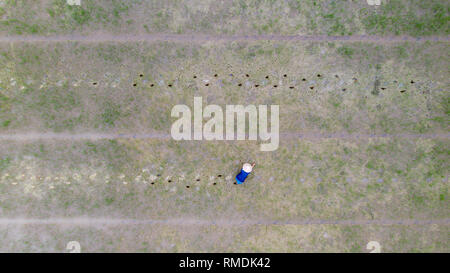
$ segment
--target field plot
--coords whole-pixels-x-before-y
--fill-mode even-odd
[[[449,155],[449,80],[448,5],[441,1],[384,1],[380,7],[370,7],[363,1],[234,1],[186,3],[182,1],[86,1],[80,7],[68,6],[65,1],[44,1],[30,6],[27,1],[0,1],[0,252],[65,252],[68,241],[79,241],[83,252],[272,252],[369,252],[365,245],[370,241],[379,241],[383,252],[449,252],[450,210],[448,195]],[[260,152],[261,141],[174,141],[170,133],[172,123],[171,110],[177,103],[193,107],[194,97],[202,97],[203,105],[280,105],[279,148],[271,152]],[[254,172],[243,185],[234,185],[234,178],[242,162],[257,162]]]
[[[321,1],[309,0],[267,1],[254,0],[246,1],[225,1],[203,0],[185,1],[163,0],[148,1],[142,0],[82,0],[81,6],[67,6],[67,0],[36,0],[32,1],[22,0],[2,0],[0,3],[1,33],[7,35],[26,35],[83,34],[96,33],[96,35],[107,34],[146,34],[159,33],[182,34],[239,35],[277,34],[288,35],[359,35],[364,34],[421,36],[426,35],[448,35],[448,2],[437,0],[382,0],[383,4],[379,6],[368,6],[367,1],[351,0],[325,0]]]

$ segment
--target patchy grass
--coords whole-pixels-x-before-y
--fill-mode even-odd
[[[437,218],[446,216],[448,209],[442,207],[441,195],[446,192],[446,179],[449,173],[443,161],[446,156],[427,154],[427,150],[437,150],[446,145],[446,141],[426,140],[375,139],[358,141],[328,140],[314,141],[282,140],[278,150],[271,153],[259,152],[256,143],[205,142],[200,144],[185,142],[146,140],[51,142],[22,145],[12,142],[2,142],[4,147],[0,155],[3,159],[0,181],[12,193],[3,199],[4,204],[23,204],[3,211],[3,215],[39,215],[46,218],[55,215],[77,216],[82,211],[92,216],[107,215],[111,210],[118,216],[126,217],[129,208],[133,208],[135,217],[145,219],[160,215],[173,216],[180,215],[203,218],[237,216],[250,219],[292,220],[299,219],[365,219],[369,217],[384,219],[423,218],[426,214]],[[250,158],[257,162],[258,167],[244,187],[233,185],[233,177],[238,170],[241,158]],[[50,211],[39,205],[43,197],[54,205]],[[37,196],[23,190],[33,184]],[[73,204],[68,210],[64,209],[63,203],[69,201]],[[107,201],[114,196],[115,202]],[[253,199],[251,206],[246,200]]]
[[[415,36],[431,35],[437,33],[448,35],[450,30],[448,23],[450,19],[449,12],[449,6],[441,1],[428,1],[425,3],[422,1],[409,1],[393,0],[382,6],[380,12],[376,13],[372,13],[367,10],[363,11],[364,16],[362,22],[369,32],[384,34],[392,33],[397,35],[404,34]],[[415,12],[414,9],[418,9],[422,12]]]
[[[340,132],[367,134],[424,133],[441,133],[446,131],[450,109],[445,92],[447,59],[441,54],[449,48],[445,43],[413,44],[406,43],[378,46],[365,43],[346,44],[336,43],[333,47],[323,44],[303,44],[254,42],[243,45],[188,46],[181,44],[162,42],[149,45],[144,43],[111,45],[74,45],[20,46],[0,49],[0,53],[5,56],[0,62],[4,66],[0,70],[0,96],[2,122],[11,121],[4,128],[14,125],[15,129],[24,128],[38,130],[76,131],[99,130],[106,132],[116,130],[130,132],[133,128],[169,132],[171,123],[170,110],[176,104],[186,104],[192,106],[194,96],[202,96],[205,104],[280,104],[281,132]],[[216,52],[223,51],[221,62],[216,63]],[[316,54],[321,54],[322,62],[315,62]]]
[[[309,0],[302,1],[292,0],[286,2],[253,0],[247,2],[237,1],[233,3],[208,1],[196,4],[171,0],[142,1],[134,0],[127,1],[113,0],[84,0],[82,6],[68,6],[65,0],[37,0],[32,6],[23,1],[9,1],[0,9],[0,32],[19,35],[26,34],[44,34],[98,31],[129,34],[150,33],[162,33],[253,34],[316,34],[335,35],[372,34],[409,35],[415,36],[426,35],[448,35],[449,5],[439,0],[431,0],[426,2],[419,0],[392,0],[375,7],[360,1],[332,0],[317,1]]]

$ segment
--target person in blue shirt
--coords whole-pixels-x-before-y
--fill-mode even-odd
[[[248,175],[250,174],[252,170],[255,165],[255,163],[251,164],[250,163],[246,163],[242,165],[244,166],[243,167],[238,175],[236,176],[236,180],[237,184],[243,184]]]

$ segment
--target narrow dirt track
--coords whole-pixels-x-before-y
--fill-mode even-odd
[[[282,41],[287,42],[291,41],[302,42],[359,42],[382,43],[415,42],[425,42],[429,41],[436,42],[446,42],[450,41],[450,36],[432,36],[422,37],[400,36],[380,36],[364,35],[342,36],[312,35],[238,35],[234,36],[228,35],[170,34],[150,34],[130,35],[122,34],[118,35],[108,34],[90,34],[88,35],[66,35],[44,36],[0,36],[0,43],[31,42],[80,42],[91,43],[114,42],[154,42],[163,41],[183,43],[225,42],[238,41]]]
[[[446,225],[450,225],[450,218],[444,219],[397,219],[355,220],[348,220],[304,219],[283,221],[269,220],[252,220],[226,219],[210,220],[183,218],[161,219],[149,219],[145,220],[135,219],[105,218],[75,218],[49,218],[45,219],[31,218],[0,218],[0,226],[5,225],[70,225],[91,226],[100,225],[98,226],[109,225],[152,225],[157,224],[183,226],[199,225],[236,226],[261,225],[345,225],[349,226],[360,225],[430,225],[435,224]]]
[[[48,140],[71,140],[75,141],[80,140],[92,140],[115,139],[147,139],[172,140],[171,134],[158,132],[148,133],[128,134],[96,133],[79,133],[75,134],[65,133],[43,133],[29,132],[31,133],[0,134],[0,141],[25,141]],[[361,139],[390,138],[411,139],[450,139],[450,133],[430,134],[359,134],[337,133],[294,133],[280,133],[280,139],[304,139],[309,140],[332,139],[348,139],[350,140]]]

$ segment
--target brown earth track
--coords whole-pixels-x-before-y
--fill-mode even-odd
[[[233,36],[227,35],[171,34],[124,35],[124,34],[117,35],[101,34],[91,34],[86,36],[80,35],[33,36],[4,36],[0,38],[0,43],[29,42],[91,42],[95,43],[108,42],[147,42],[162,41],[186,43],[220,42],[243,41],[277,41],[318,42],[359,42],[382,43],[411,42],[425,42],[429,41],[436,42],[446,42],[450,41],[450,36],[430,36],[422,37],[400,36],[380,36],[364,35],[342,36],[314,35],[239,35]]]
[[[430,225],[435,224],[446,225],[450,225],[450,219],[397,219],[390,219],[356,220],[345,219],[339,220],[315,219],[283,220],[271,220],[265,219],[261,220],[239,219],[223,219],[211,220],[184,218],[158,219],[131,219],[109,218],[80,218],[74,217],[72,218],[48,218],[44,219],[34,218],[0,218],[0,225],[12,225],[16,224],[20,225],[27,224],[56,225],[54,224],[65,225],[81,225],[85,226],[96,225],[117,225],[154,224],[179,225],[181,226],[192,225],[208,225],[231,226],[264,225],[345,225],[349,226],[356,225]]]

